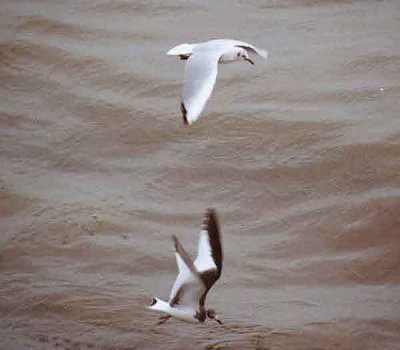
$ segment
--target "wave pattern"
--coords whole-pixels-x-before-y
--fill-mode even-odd
[[[2,2],[0,16],[0,229],[0,336],[3,349],[47,348],[82,349],[193,349],[292,349],[327,348],[355,349],[394,348],[399,345],[400,265],[399,217],[400,201],[399,45],[396,40],[399,28],[397,1],[221,1],[217,2],[169,1],[6,1]],[[156,328],[156,316],[144,308],[153,295],[166,296],[176,272],[170,234],[178,234],[192,253],[203,210],[210,205],[218,209],[222,221],[226,262],[222,278],[208,299],[226,323],[216,329],[212,323],[196,327],[173,321]],[[246,40],[268,49],[271,57],[252,68],[240,64],[221,67],[217,86],[201,120],[190,128],[183,127],[179,111],[183,63],[166,58],[165,51],[177,43],[226,36]]]

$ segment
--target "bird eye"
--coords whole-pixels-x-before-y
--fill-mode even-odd
[[[237,53],[237,57],[240,57],[242,55],[239,53]]]

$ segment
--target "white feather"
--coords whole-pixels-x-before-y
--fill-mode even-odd
[[[202,230],[200,234],[198,245],[198,253],[196,258],[194,262],[194,265],[199,273],[204,271],[213,269],[217,269],[217,267],[212,256],[212,250],[209,237],[208,231]]]
[[[176,46],[167,51],[167,55],[171,56],[188,55],[192,54],[194,47],[198,44],[189,44],[185,43]]]
[[[186,65],[184,85],[182,98],[187,113],[186,118],[190,125],[198,119],[213,90],[214,85],[216,81],[218,69],[218,61],[222,53],[218,51],[205,51],[196,53],[190,56]]]
[[[232,39],[217,39],[210,41],[215,45],[223,45],[228,47],[231,46],[237,46],[242,47],[251,53],[254,53],[266,59],[268,57],[268,53],[266,50],[258,48],[254,46],[243,41],[236,40]]]
[[[186,264],[177,251],[175,254],[178,267],[179,271],[178,275],[172,287],[170,294],[169,302],[170,304],[182,287],[183,288],[179,300],[179,306],[191,310],[195,313],[197,309],[199,299],[205,290],[205,287],[202,281],[198,275],[192,272],[192,271]]]
[[[196,323],[199,321],[194,317],[197,311],[192,308],[184,306],[176,306],[172,307],[166,302],[158,298],[155,298],[156,302],[152,305],[147,307],[152,310],[166,313],[171,315],[172,316],[185,321],[190,322]]]

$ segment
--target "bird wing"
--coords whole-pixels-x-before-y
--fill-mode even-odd
[[[192,53],[194,48],[197,44],[196,43],[194,44],[183,43],[174,47],[169,50],[168,50],[166,54],[170,56],[191,55]]]
[[[208,42],[207,41],[207,45],[210,47],[230,47],[234,46],[243,48],[244,49],[253,54],[256,54],[264,58],[268,58],[268,53],[266,50],[258,48],[250,44],[243,41],[232,39],[215,39]]]
[[[200,298],[206,289],[206,288],[195,267],[192,260],[179,241],[176,236],[172,236],[175,246],[176,251],[175,254],[179,272],[177,277],[172,287],[170,294],[169,303],[171,307],[177,305],[185,306],[190,308],[197,309]]]
[[[221,236],[216,211],[213,209],[208,209],[204,217],[203,228],[200,233],[198,245],[198,253],[194,263],[194,265],[207,289],[208,291],[219,278],[221,274],[223,259]]]
[[[225,39],[228,40],[232,43],[232,45],[243,48],[244,49],[251,52],[251,53],[256,54],[264,58],[266,58],[268,57],[268,53],[266,50],[258,48],[252,45],[242,41],[230,39]]]
[[[198,119],[206,103],[211,95],[217,77],[218,67],[218,62],[223,52],[222,48],[218,50],[211,50],[197,51],[195,50],[188,60],[186,66],[181,108],[185,124],[191,124]]]

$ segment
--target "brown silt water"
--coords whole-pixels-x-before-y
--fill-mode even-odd
[[[400,349],[400,1],[261,0],[249,1],[141,1],[113,0],[50,1],[2,0],[0,10],[0,349],[357,349]],[[157,327],[158,314],[145,308],[154,295],[166,300],[177,272],[171,235],[175,234],[194,257],[203,213],[208,206],[219,211],[225,259],[222,276],[209,293],[208,305],[217,310],[224,325],[211,322],[195,325],[172,319]],[[215,90],[199,121],[185,128],[179,109],[185,63],[164,55],[168,49],[180,43],[205,41],[214,38],[235,38],[269,50],[269,59],[257,59],[255,67],[244,62],[220,66]]]

